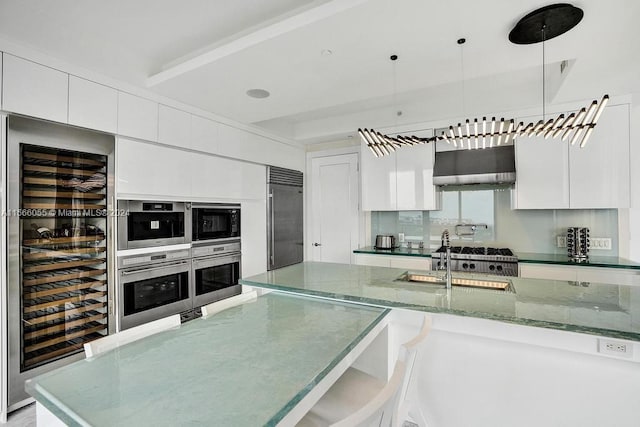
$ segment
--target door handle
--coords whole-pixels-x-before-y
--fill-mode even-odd
[[[316,242],[312,244],[314,245],[312,246],[317,246],[315,247],[321,246],[321,244]]]

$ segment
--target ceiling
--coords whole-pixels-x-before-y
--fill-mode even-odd
[[[237,0],[232,2],[217,0],[115,0],[107,1],[35,0],[3,0],[0,4],[0,36],[64,60],[156,92],[197,107],[245,123],[252,123],[272,132],[305,143],[335,140],[353,133],[359,127],[379,127],[531,107],[541,104],[542,45],[513,45],[506,37],[517,20],[528,12],[552,2],[529,0],[443,1],[429,0]],[[571,67],[547,98],[553,103],[600,98],[603,93],[618,95],[640,91],[640,56],[634,42],[640,37],[640,27],[633,19],[640,15],[640,3],[636,0],[585,0],[572,3],[585,11],[584,19],[577,27],[545,44],[545,63],[553,72],[562,60],[571,60]],[[264,99],[249,98],[245,91],[256,88],[267,89],[272,95]],[[468,40],[461,48],[455,41],[462,36]],[[391,53],[400,56],[396,63],[389,60]]]

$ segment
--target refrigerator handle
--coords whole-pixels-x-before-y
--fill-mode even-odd
[[[275,240],[274,235],[275,230],[274,227],[274,197],[273,190],[270,190],[268,195],[269,203],[269,210],[268,208],[269,216],[269,221],[270,226],[269,241],[270,254],[269,258],[270,266],[274,265]]]

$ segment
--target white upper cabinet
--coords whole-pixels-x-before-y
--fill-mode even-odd
[[[570,208],[628,208],[630,203],[629,198],[629,149],[629,104],[606,106],[584,149],[577,146],[570,146],[570,165],[569,169],[570,185]]]
[[[361,209],[364,211],[390,211],[397,210],[397,185],[396,162],[396,152],[386,156],[375,157],[364,141],[361,144],[361,154],[360,165],[362,198]]]
[[[266,166],[252,164],[219,157],[192,153],[191,169],[191,183],[192,195],[195,200],[238,199],[266,200]]]
[[[71,75],[69,77],[69,124],[112,133],[117,133],[118,92],[115,89]]]
[[[194,115],[191,116],[191,147],[192,149],[210,153],[218,153],[219,124],[214,121]]]
[[[119,92],[118,97],[118,133],[122,135],[152,141],[158,141],[158,103],[123,92]]]
[[[68,105],[69,77],[66,73],[29,61],[5,53],[3,61],[3,78],[2,109],[8,111],[58,122],[67,123],[68,117]]]
[[[516,181],[515,190],[512,195],[513,207],[519,209],[556,209],[569,208],[569,169],[568,164],[569,152],[567,143],[556,139],[545,139],[541,137],[532,136],[531,138],[521,137],[515,141],[516,167]],[[537,123],[540,117],[526,117],[518,120],[527,124],[531,122]]]
[[[150,197],[178,199],[186,200],[190,198],[191,192],[191,175],[194,168],[192,156],[190,152],[122,138],[118,138],[116,151],[117,171],[117,190],[119,198],[135,195]]]
[[[512,197],[513,209],[577,209],[622,208],[629,207],[629,106],[626,104],[607,106],[585,147],[580,149],[579,145],[570,146],[569,141],[539,137],[519,138],[516,142],[516,184]],[[539,119],[534,116],[521,119],[525,124]]]
[[[191,146],[192,118],[191,114],[185,112],[177,109],[160,104],[158,117],[158,142],[165,144],[188,148]]]
[[[417,146],[400,148],[388,156],[376,157],[363,141],[361,147],[362,210],[367,211],[423,210],[435,210],[440,208],[440,195],[433,183],[433,172],[435,153],[435,144],[426,144]],[[407,132],[406,135],[414,135],[422,137],[430,137],[434,134],[431,130]]]
[[[397,210],[435,210],[440,208],[440,195],[433,183],[433,172],[435,156],[435,142],[411,147],[401,148],[396,151]],[[430,137],[434,135],[432,130],[406,133],[407,136],[414,135],[420,137]]]

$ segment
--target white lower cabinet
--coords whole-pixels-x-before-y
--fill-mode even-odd
[[[138,195],[148,197],[163,197],[186,199],[191,196],[191,175],[194,168],[192,153],[147,143],[140,142],[123,138],[118,138],[116,150],[117,164],[116,174],[117,178],[116,190],[119,196],[128,195]]]
[[[562,266],[542,264],[529,264],[519,263],[519,276],[523,278],[545,279],[550,280],[554,280],[573,281],[577,280],[577,272],[575,268],[570,266],[566,267]]]
[[[416,270],[431,270],[431,258],[425,257],[416,257],[393,255],[360,254],[359,254],[355,254],[355,263],[358,265],[372,266],[387,267]]]
[[[523,278],[528,278],[552,280],[573,281],[597,283],[606,283],[624,285],[633,285],[640,286],[640,270],[613,268],[609,268],[574,266],[564,266],[541,264],[531,264],[519,263],[519,276]]]
[[[392,256],[390,262],[390,267],[395,268],[407,269],[416,270],[431,270],[431,258],[425,257],[412,257]]]

